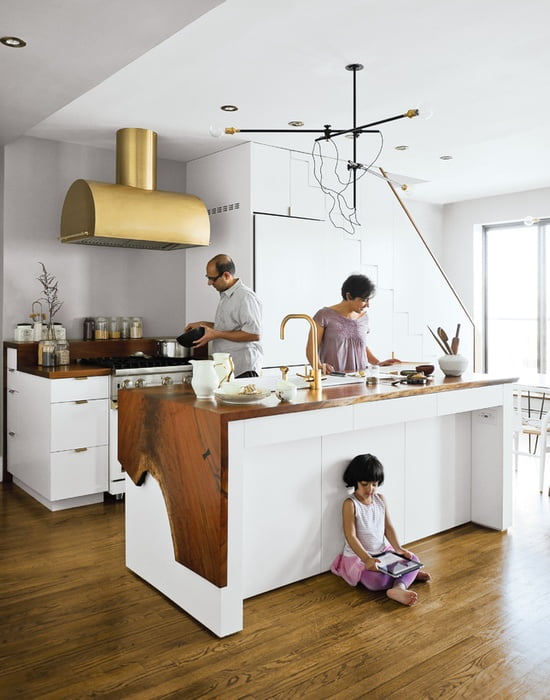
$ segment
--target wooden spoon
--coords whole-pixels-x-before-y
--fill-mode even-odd
[[[452,340],[451,343],[451,349],[454,355],[458,354],[459,340],[460,324],[457,324],[455,335]]]
[[[445,354],[449,354],[447,350],[443,344],[438,337],[429,326],[427,326],[430,332],[442,350]]]
[[[449,338],[443,328],[439,327],[438,327],[437,331],[439,336],[446,348],[448,354],[453,354],[453,353],[448,343]]]

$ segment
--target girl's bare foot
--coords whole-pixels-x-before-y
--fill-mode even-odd
[[[417,602],[418,598],[417,594],[413,591],[411,591],[399,585],[396,585],[390,589],[386,590],[386,595],[390,598],[404,605],[411,606]]]
[[[432,578],[428,571],[418,571],[418,573],[415,580],[419,582],[426,582],[431,580]]]

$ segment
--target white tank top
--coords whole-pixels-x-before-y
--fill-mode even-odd
[[[381,497],[375,493],[371,504],[367,505],[362,503],[353,494],[349,498],[354,505],[355,515],[355,524],[357,537],[365,550],[372,554],[381,552],[385,546],[384,532],[385,530],[385,506]],[[346,539],[343,554],[345,556],[356,556]]]

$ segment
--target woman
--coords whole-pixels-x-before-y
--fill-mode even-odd
[[[317,327],[318,352],[319,366],[323,374],[329,374],[333,372],[350,372],[364,370],[367,364],[386,366],[400,361],[396,359],[388,359],[380,362],[367,346],[367,336],[370,329],[366,311],[376,288],[369,278],[359,273],[347,277],[341,288],[342,301],[330,307],[323,307],[313,317]],[[308,360],[312,365],[311,346],[311,331],[306,350]]]

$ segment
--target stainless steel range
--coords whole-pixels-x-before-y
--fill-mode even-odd
[[[141,354],[131,356],[117,357],[101,357],[82,359],[81,363],[98,367],[103,367],[112,369],[110,397],[109,434],[109,492],[121,499],[125,489],[125,475],[118,458],[118,389],[130,389],[186,383],[190,380],[192,373],[192,367],[187,359],[161,356],[149,356]]]

